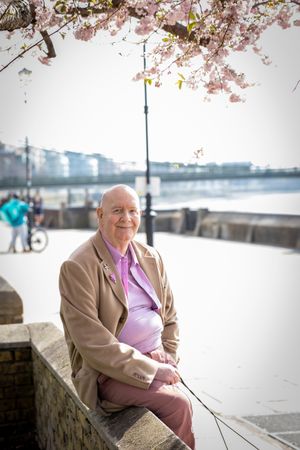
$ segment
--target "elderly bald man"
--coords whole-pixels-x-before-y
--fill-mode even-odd
[[[68,260],[62,264],[59,282],[61,297],[61,315],[72,368],[72,380],[80,398],[88,407],[105,414],[120,410],[127,406],[145,406],[156,415],[180,438],[192,449],[196,448],[192,428],[192,410],[189,398],[177,387],[180,377],[177,366],[178,359],[177,350],[179,342],[177,317],[173,297],[161,257],[155,249],[134,240],[140,224],[141,214],[138,195],[133,189],[125,185],[117,185],[104,192],[100,205],[96,210],[99,224],[99,228],[95,234],[72,253]]]

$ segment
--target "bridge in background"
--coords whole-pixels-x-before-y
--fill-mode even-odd
[[[237,172],[222,172],[218,173],[200,172],[183,172],[179,171],[159,173],[153,171],[151,175],[160,177],[161,181],[165,182],[184,181],[212,180],[233,179],[242,179],[257,178],[261,179],[276,178],[300,178],[300,167],[293,169],[270,169],[253,171]],[[123,183],[128,184],[134,183],[137,176],[145,176],[145,172],[138,171],[133,172],[125,172],[117,174],[105,174],[95,177],[89,176],[79,177],[32,177],[32,181],[31,186],[36,188],[49,187],[73,187],[85,185],[89,185],[106,184],[110,185]],[[26,179],[18,177],[10,177],[0,179],[0,189],[4,189],[26,188]]]

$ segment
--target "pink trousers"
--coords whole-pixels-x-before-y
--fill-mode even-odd
[[[195,441],[192,429],[192,408],[190,400],[183,391],[181,391],[179,385],[167,385],[155,379],[147,390],[141,389],[109,378],[99,385],[99,389],[101,398],[120,405],[129,406],[142,406],[147,408],[151,411],[163,422],[187,445],[193,450],[195,449]],[[162,360],[161,352],[154,351],[147,355],[156,360]]]

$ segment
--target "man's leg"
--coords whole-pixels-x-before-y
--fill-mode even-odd
[[[163,422],[184,442],[193,450],[195,447],[195,442],[192,430],[192,409],[190,401],[183,391],[181,391],[178,385],[167,385],[155,379],[147,390],[141,389],[112,379],[108,379],[99,385],[99,392],[101,399],[109,401],[120,405],[129,406],[142,406],[146,407],[151,411]]]

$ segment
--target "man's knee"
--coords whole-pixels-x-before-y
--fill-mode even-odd
[[[180,395],[177,395],[176,398],[176,402],[175,406],[177,410],[179,415],[180,415],[184,418],[187,418],[192,416],[192,408],[191,403],[189,399],[185,394],[180,391]]]
[[[181,420],[185,421],[192,417],[192,408],[191,403],[188,397],[180,389],[173,387],[172,392],[168,392],[168,398],[169,399],[165,398],[163,409],[170,414],[175,415],[181,422]]]

